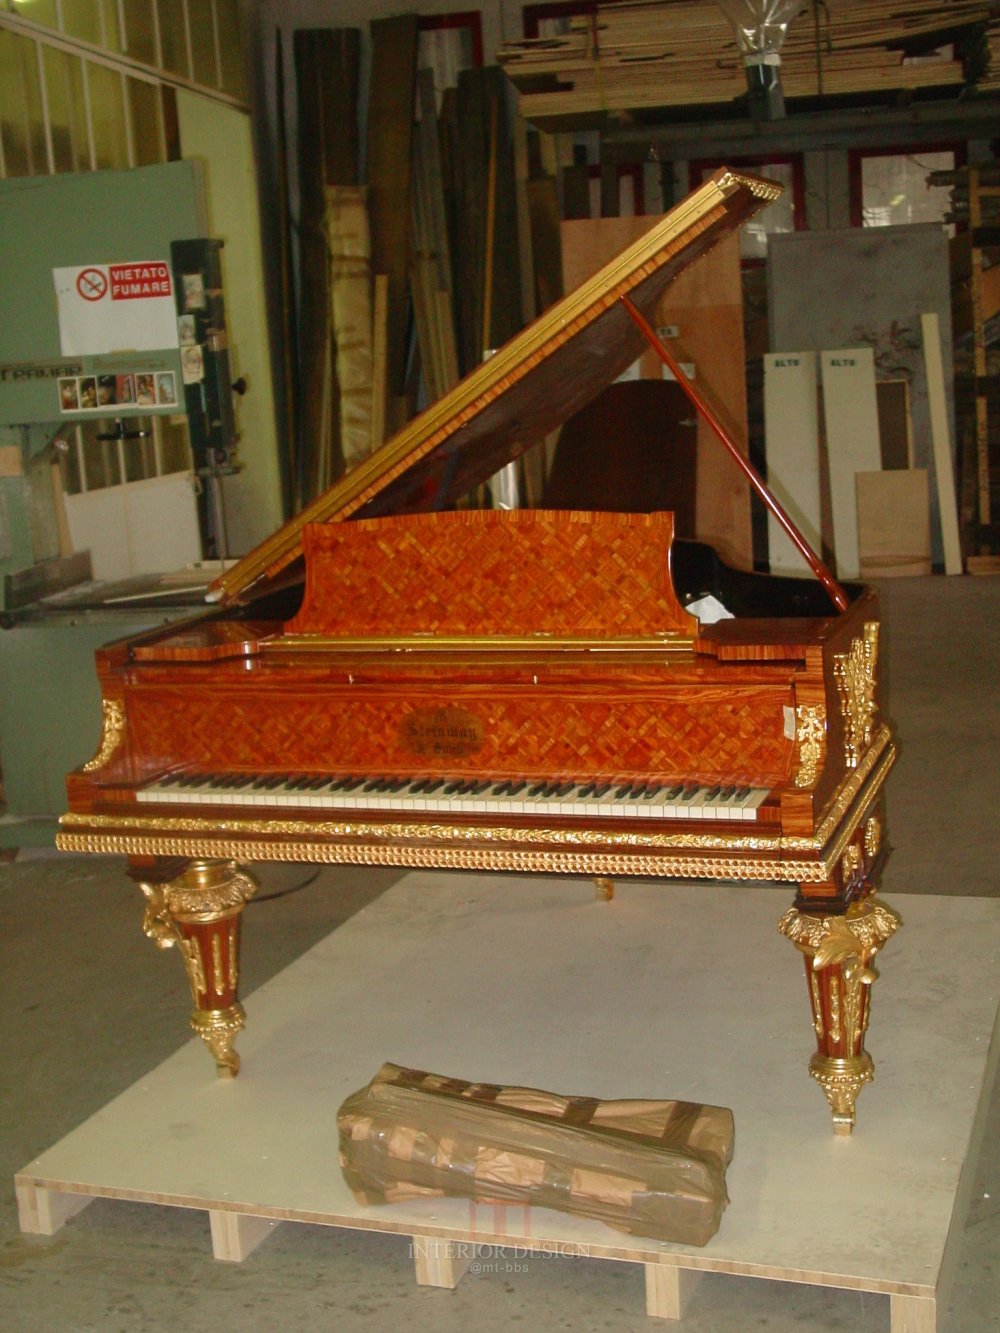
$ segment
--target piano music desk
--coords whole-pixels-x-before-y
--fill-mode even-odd
[[[22,1229],[48,1235],[96,1196],[207,1211],[216,1258],[242,1260],[282,1222],[316,1223],[398,1236],[367,1256],[381,1268],[412,1259],[422,1284],[453,1286],[472,1261],[483,1266],[468,1282],[529,1284],[532,1266],[570,1255],[642,1264],[649,1314],[677,1317],[694,1278],[712,1273],[690,1300],[699,1327],[742,1328],[747,1292],[725,1274],[844,1289],[831,1311],[838,1327],[934,1333],[956,1237],[960,1233],[1000,1045],[993,1035],[999,996],[1000,902],[919,895],[905,899],[897,962],[880,984],[878,1081],[869,1089],[864,1134],[836,1138],[809,1112],[812,1091],[786,1058],[787,1012],[798,1010],[800,982],[770,921],[780,890],[699,884],[623,882],[611,903],[596,901],[587,880],[413,872],[249,997],[243,1076],[234,1080],[206,1079],[201,1043],[194,1039],[16,1176]],[[731,1202],[716,1236],[702,1249],[654,1242],[560,1213],[445,1199],[377,1207],[356,1204],[337,1164],[336,1108],[386,1060],[462,1077],[543,1086],[571,1094],[682,1098],[730,1106],[736,1119],[736,1149],[727,1180]],[[755,1283],[754,1313],[770,1309],[781,1323],[784,1291]],[[498,1245],[529,1269],[528,1276],[507,1276]],[[338,1275],[336,1258],[316,1299],[329,1302]],[[857,1306],[849,1293],[882,1293],[890,1301]]]

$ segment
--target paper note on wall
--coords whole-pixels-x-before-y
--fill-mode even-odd
[[[52,270],[56,293],[62,356],[98,355],[122,351],[148,351],[178,347],[178,333],[173,281],[168,263],[160,259],[56,268]]]

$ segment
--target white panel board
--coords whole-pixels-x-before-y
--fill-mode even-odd
[[[961,574],[963,569],[960,542],[951,439],[942,353],[939,319],[937,313],[923,313],[920,319],[927,379],[933,453],[945,570],[948,575]]]
[[[126,492],[126,515],[129,556],[132,574],[155,573],[173,571],[198,561],[202,554],[192,476],[188,473],[172,473],[131,483],[122,489]]]
[[[127,577],[132,573],[129,556],[125,506],[122,486],[114,486],[77,494],[65,496],[66,514],[74,551],[91,551],[93,577],[99,581],[113,581]]]
[[[191,473],[175,473],[65,497],[68,523],[74,550],[91,550],[94,579],[111,582],[138,574],[170,572],[199,561],[202,553]]]
[[[828,458],[833,529],[832,540],[838,577],[848,579],[859,578],[860,571],[855,484],[855,473],[880,470],[881,464],[873,353],[870,347],[821,351],[820,360],[824,421]]]
[[[768,485],[807,541],[818,553],[821,548],[821,502],[816,352],[772,353],[764,356],[764,407]],[[768,553],[771,573],[810,574],[802,557],[773,515],[768,513]]]

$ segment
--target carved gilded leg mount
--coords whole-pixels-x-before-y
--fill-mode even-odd
[[[851,1134],[855,1121],[855,1102],[862,1087],[874,1077],[874,1063],[863,1046],[870,1013],[870,987],[879,974],[872,965],[876,953],[898,928],[900,918],[889,908],[870,897],[849,907],[844,915],[821,915],[790,908],[780,920],[779,929],[804,954],[817,1049],[810,1062],[810,1074],[819,1083],[831,1107],[835,1134]]]
[[[239,1057],[234,1048],[235,1037],[245,1025],[245,1013],[238,999],[240,920],[244,904],[257,892],[257,880],[230,861],[192,861],[170,884],[139,883],[147,901],[142,930],[161,948],[177,947],[184,961],[194,1004],[190,1024],[214,1055],[219,1075],[233,1077],[239,1072]]]

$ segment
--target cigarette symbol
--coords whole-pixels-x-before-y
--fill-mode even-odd
[[[82,298],[89,301],[98,301],[106,294],[108,287],[107,275],[100,269],[91,267],[81,270],[76,281],[77,291]]]

